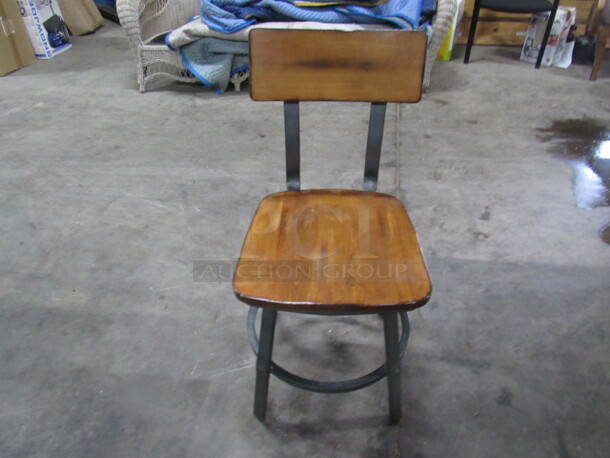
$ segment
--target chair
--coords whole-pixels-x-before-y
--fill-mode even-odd
[[[596,39],[596,48],[594,61],[590,78],[590,80],[595,80],[597,79],[604,58],[607,42],[610,37],[610,1],[606,0],[606,2],[602,9],[603,2],[596,1],[592,7],[589,23],[594,23],[593,29]]]
[[[540,67],[559,4],[559,0],[554,0],[552,3],[548,0],[475,0],[464,59],[464,63],[469,63],[470,55],[475,36],[479,15],[480,9],[487,9],[492,11],[521,14],[532,14],[550,11],[550,16],[545,30],[540,49],[535,66],[536,70]]]
[[[254,413],[259,420],[265,420],[270,373],[293,386],[316,392],[339,393],[363,388],[386,377],[388,381],[391,424],[398,422],[401,416],[400,359],[406,348],[409,332],[408,311],[423,306],[430,297],[431,285],[415,232],[403,204],[393,196],[376,192],[386,102],[418,102],[421,96],[425,59],[426,35],[419,31],[376,31],[358,32],[273,30],[256,29],[250,33],[251,97],[257,101],[284,101],[287,191],[271,194],[261,201],[248,230],[234,274],[233,286],[236,297],[251,306],[248,321],[250,343],[257,356]],[[357,379],[334,382],[324,382],[303,378],[287,371],[271,360],[277,311],[328,315],[381,314],[384,324],[386,362],[377,369]],[[300,190],[300,169],[299,101],[371,101],[371,109],[365,163],[363,191],[330,189]],[[255,323],[258,309],[263,308],[259,338],[256,334]],[[399,337],[398,317],[403,324]]]

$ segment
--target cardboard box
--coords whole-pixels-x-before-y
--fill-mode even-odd
[[[453,50],[456,42],[460,35],[460,26],[459,26],[463,16],[465,0],[457,0],[457,10],[449,29],[437,53],[437,60],[447,61],[451,59]]]
[[[72,35],[82,35],[93,32],[103,25],[104,21],[99,11],[92,0],[57,0],[66,23]]]
[[[34,51],[32,46],[18,6],[16,0],[0,0],[0,75],[5,75],[13,71],[31,64],[35,61]]]
[[[576,22],[576,8],[572,7],[559,7],[555,17],[542,61],[542,65],[548,66],[552,65],[556,65],[563,60],[563,53],[567,51],[566,42],[571,26]],[[546,27],[550,16],[550,12],[545,12],[532,15],[525,39],[521,54],[521,60],[533,63],[535,63],[537,59]]]
[[[71,48],[72,44],[66,25],[56,0],[16,0],[21,8],[21,12],[33,46],[37,58],[48,59],[53,57]]]

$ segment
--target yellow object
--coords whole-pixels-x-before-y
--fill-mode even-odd
[[[456,13],[444,39],[437,53],[437,60],[447,61],[451,59],[454,46],[456,41],[459,36],[459,25],[461,21],[464,9],[464,0],[458,0]]]
[[[452,24],[449,29],[437,53],[437,60],[449,61],[451,59],[453,44],[453,39],[455,31],[455,26],[456,25]]]

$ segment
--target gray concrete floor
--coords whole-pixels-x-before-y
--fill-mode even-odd
[[[193,282],[193,260],[230,261],[237,256],[253,209],[263,195],[283,188],[282,105],[250,102],[246,92],[215,96],[200,86],[176,85],[141,95],[137,90],[132,58],[120,27],[110,23],[95,35],[76,38],[76,46],[65,54],[0,79],[0,230],[0,457],[217,457],[351,456],[460,457],[606,457],[610,448],[609,336],[610,248],[597,233],[610,218],[608,206],[587,210],[576,205],[571,166],[550,153],[564,144],[547,131],[555,122],[581,120],[610,128],[610,66],[607,60],[598,82],[588,82],[589,68],[541,69],[518,61],[518,48],[474,48],[470,66],[457,60],[436,63],[430,89],[419,105],[389,106],[380,188],[405,201],[421,239],[434,287],[431,303],[411,314],[412,338],[403,363],[403,420],[399,427],[388,427],[385,383],[352,394],[322,395],[299,391],[272,378],[268,422],[263,426],[251,415],[255,365],[245,332],[246,307],[234,298],[229,281]],[[326,379],[356,374],[375,365],[384,355],[379,318],[324,319],[280,315],[276,360],[300,372]],[[362,166],[366,105],[304,105],[303,110],[304,186],[359,187]]]

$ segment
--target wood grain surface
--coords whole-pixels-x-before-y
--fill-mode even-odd
[[[287,191],[266,196],[257,210],[247,234],[234,276],[234,292],[239,299],[252,305],[269,306],[280,309],[314,312],[369,312],[396,310],[410,310],[423,305],[429,300],[431,285],[415,232],[404,207],[400,201],[389,195],[371,192],[343,190],[312,190],[308,191]]]
[[[250,93],[253,100],[321,101],[418,102],[421,96],[426,47],[426,36],[424,31],[354,31],[350,32],[310,30],[275,30],[255,29],[250,34]]]

